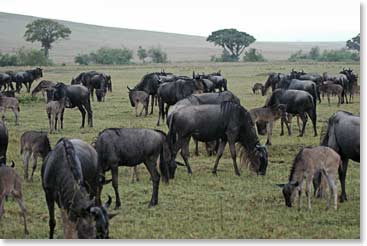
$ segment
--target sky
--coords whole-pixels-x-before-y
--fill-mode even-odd
[[[235,28],[253,35],[259,41],[346,41],[360,32],[360,1],[352,0],[337,1],[325,0],[254,0],[250,1],[240,0],[213,0],[209,1],[195,0],[133,0],[91,0],[87,1],[75,0],[49,1],[41,0],[0,0],[0,11],[4,12],[20,14],[106,26],[176,33],[207,36],[213,31],[225,28]]]

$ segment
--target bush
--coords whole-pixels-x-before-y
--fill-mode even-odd
[[[75,63],[77,63],[81,65],[87,65],[91,63],[98,64],[110,65],[115,64],[115,65],[128,64],[130,63],[132,58],[133,58],[133,51],[126,48],[119,49],[115,48],[108,48],[102,47],[104,48],[101,48],[95,52],[91,52],[90,54],[80,54],[74,58]]]
[[[291,55],[288,59],[288,61],[294,62],[299,60],[306,59],[307,59],[307,55],[305,53],[304,55],[302,50],[299,50],[295,53],[291,54]]]
[[[359,61],[360,57],[358,52],[352,52],[344,48],[339,50],[324,50],[321,55],[320,52],[319,47],[315,47],[311,48],[310,52],[307,54],[302,53],[302,49],[293,54],[287,59],[290,61],[295,61],[307,59],[317,61],[326,61],[330,62],[345,61]]]
[[[245,52],[243,59],[244,62],[259,62],[266,61],[266,60],[260,52],[254,48],[250,48],[249,50]]]
[[[18,49],[15,54],[1,54],[0,52],[0,66],[43,66],[52,65],[52,61],[44,55],[44,52],[39,50],[31,49],[27,49],[23,47],[19,49]]]
[[[153,47],[149,49],[147,53],[150,58],[151,56],[153,64],[154,63],[166,63],[167,61],[167,54],[159,47]]]
[[[0,53],[0,66],[17,66],[18,62],[17,56],[15,55],[8,54],[4,54]]]
[[[228,51],[224,49],[222,52],[221,56],[220,57],[212,56],[211,57],[211,61],[214,62],[236,62],[238,61],[238,57],[231,55]]]

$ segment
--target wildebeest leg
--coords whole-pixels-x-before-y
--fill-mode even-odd
[[[158,117],[157,126],[161,125],[160,124],[160,118],[163,117],[164,111],[163,113],[164,109],[164,103],[162,99],[163,98],[158,97],[158,108],[159,106]]]
[[[198,145],[198,140],[196,139],[194,139],[195,145],[195,155],[198,156],[199,156]]]
[[[347,200],[347,196],[345,188],[345,184],[346,176],[348,165],[348,159],[346,158],[342,158],[342,165],[340,165],[338,170],[339,174],[339,177],[341,185],[341,191],[340,202],[348,201]]]
[[[54,125],[55,133],[57,131],[57,127],[58,117],[58,113],[55,114],[55,120]]]
[[[213,168],[213,169],[212,173],[216,175],[217,173],[217,169],[219,162],[219,161],[222,156],[225,146],[227,142],[227,141],[222,139],[219,144],[218,151],[217,149],[217,154],[215,164]]]
[[[281,117],[281,131],[280,136],[283,136],[284,134],[284,121]]]
[[[90,89],[90,95],[93,102],[94,100],[94,89],[92,86]]]
[[[236,153],[235,142],[230,142],[229,140],[228,144],[229,142],[229,147],[233,163],[235,174],[238,176],[240,176],[240,172],[239,172],[236,160]]]
[[[15,116],[15,125],[19,125],[19,112],[17,108],[13,107],[12,110]]]
[[[168,112],[170,105],[168,104],[166,104],[165,112],[163,113],[162,118],[164,121],[165,117],[167,117]]]
[[[46,200],[49,212],[49,229],[50,227],[49,235],[49,239],[53,239],[55,225],[56,225],[54,206],[55,201],[54,201],[53,197],[53,193],[50,191],[46,191]]]
[[[311,188],[313,176],[311,175],[309,175],[306,179],[306,190],[305,194],[306,192],[307,202],[307,209],[310,210],[311,210]]]
[[[148,97],[143,104],[145,109],[145,116],[149,115],[148,114],[149,99],[149,95]],[[157,104],[157,99],[156,102]]]
[[[3,213],[4,215],[4,210],[5,196],[1,196],[3,197],[0,196],[0,221],[1,220]]]
[[[50,133],[52,133],[52,124],[51,113],[47,113],[49,123]]]
[[[154,100],[154,95],[151,95],[152,102],[151,103],[151,110],[150,114],[153,114]]]
[[[302,130],[300,124],[300,117],[302,119],[300,114],[298,114],[297,117],[297,124],[299,132],[299,134],[302,134]]]
[[[78,105],[78,108],[81,113],[82,117],[82,123],[81,128],[84,128],[85,122],[85,116],[86,112],[83,107],[82,105]]]
[[[271,141],[273,126],[273,121],[269,121],[267,124],[267,128],[268,136],[267,140],[266,145],[271,145]]]
[[[27,229],[26,216],[26,210],[24,202],[22,198],[22,196],[21,192],[13,190],[12,194],[18,203],[21,210],[24,223],[24,234],[28,235],[29,233]]]
[[[118,185],[118,167],[117,165],[112,168],[111,167],[112,179],[112,185],[114,189],[116,198],[116,205],[115,209],[117,209],[121,207],[120,194],[119,196]]]
[[[30,156],[31,156],[31,152],[29,151],[24,151],[23,153],[23,157],[24,173],[24,180],[28,180],[28,168]]]
[[[188,161],[189,153],[189,144],[190,138],[183,138],[181,144],[181,152],[180,152],[183,159],[187,168],[188,173],[191,174],[192,174],[192,171]]]
[[[315,137],[317,136],[316,121],[316,113],[315,109],[312,109],[307,112],[307,113],[310,118],[312,122],[314,131],[314,135]]]
[[[88,125],[89,127],[93,127],[93,113],[91,107],[90,101],[88,100],[83,104],[85,108],[85,111],[86,109],[88,116],[87,114],[88,118]],[[83,125],[84,127],[84,122]]]
[[[37,153],[33,153],[33,157],[32,155],[33,160],[32,171],[30,180],[33,181],[33,176],[37,166],[37,161],[38,155]]]
[[[302,130],[299,135],[299,137],[302,137],[304,135],[305,129],[307,122],[307,117],[305,113],[303,112],[299,114],[300,117],[303,123]]]
[[[330,106],[330,93],[327,94],[328,106]]]
[[[145,108],[143,104],[141,105],[143,106],[139,115],[140,116],[142,116],[142,114]]]
[[[138,102],[135,102],[135,112],[137,118],[138,116]]]
[[[302,195],[303,187],[303,183],[301,180],[301,182],[297,188],[298,190],[298,207],[299,211],[301,209],[302,201]]]
[[[66,109],[62,109],[61,113],[60,114],[60,125],[61,123],[60,128],[63,129],[63,125],[64,115],[64,110]]]
[[[144,163],[150,173],[153,186],[153,190],[151,200],[149,204],[149,208],[158,204],[158,192],[159,188],[160,176],[156,168],[156,165],[154,160],[149,160],[145,162]]]

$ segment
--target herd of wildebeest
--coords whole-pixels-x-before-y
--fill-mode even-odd
[[[352,102],[354,93],[358,93],[357,76],[352,70],[343,68],[339,74],[333,75],[327,73],[319,74],[293,70],[288,74],[270,73],[264,85],[260,83],[253,84],[253,93],[265,96],[271,87],[271,95],[267,97],[265,104],[248,111],[242,106],[238,97],[227,88],[227,80],[220,71],[210,74],[201,74],[193,72],[192,76],[179,76],[164,71],[145,74],[136,86],[128,89],[128,95],[136,116],[147,115],[149,103],[153,114],[154,105],[158,105],[159,111],[157,125],[165,120],[168,128],[168,133],[154,129],[132,128],[108,128],[99,133],[94,142],[90,144],[78,139],[61,138],[52,150],[47,132],[31,130],[23,133],[20,140],[20,150],[24,164],[24,179],[32,181],[39,157],[43,160],[41,171],[42,184],[49,212],[49,237],[53,238],[56,223],[54,210],[55,202],[61,210],[65,238],[109,238],[109,220],[115,215],[107,212],[112,200],[111,196],[104,205],[101,200],[102,187],[111,181],[115,192],[116,208],[121,206],[118,188],[118,166],[135,167],[143,162],[150,173],[153,189],[149,206],[158,205],[158,191],[160,179],[167,183],[174,178],[177,165],[186,166],[188,173],[192,173],[189,161],[189,142],[192,137],[196,143],[196,154],[198,150],[198,142],[205,142],[208,155],[217,154],[212,173],[216,175],[219,162],[227,142],[231,153],[235,175],[240,175],[236,158],[238,151],[242,164],[246,165],[250,171],[260,175],[266,175],[268,160],[267,145],[271,145],[271,138],[274,121],[281,120],[281,136],[285,123],[291,136],[291,117],[297,116],[299,136],[303,137],[308,118],[311,119],[315,136],[317,136],[317,105],[326,94],[330,105],[330,96],[338,96],[338,105]],[[302,148],[294,158],[288,182],[281,185],[286,205],[290,207],[298,192],[298,207],[300,207],[304,180],[307,199],[307,206],[310,210],[311,185],[313,182],[316,197],[324,196],[328,186],[330,191],[328,202],[328,209],[333,198],[333,208],[337,209],[337,172],[341,183],[340,202],[347,200],[345,184],[348,160],[360,162],[360,117],[344,111],[338,111],[330,116],[320,146]],[[98,101],[103,102],[107,94],[113,90],[111,76],[94,71],[81,73],[68,84],[43,80],[31,92],[33,97],[41,91],[46,101],[46,111],[49,121],[50,133],[56,132],[58,126],[62,129],[65,108],[78,108],[82,116],[82,128],[85,124],[85,114],[87,113],[88,127],[93,127],[93,115],[90,100],[94,98],[94,89]],[[0,218],[3,213],[7,196],[13,196],[20,206],[24,220],[24,232],[28,233],[26,222],[26,210],[21,187],[22,182],[13,164],[8,167],[6,155],[9,137],[5,122],[5,111],[10,108],[15,114],[16,124],[19,124],[19,103],[14,94],[21,91],[23,84],[29,94],[32,82],[44,76],[41,67],[23,72],[12,72],[0,73],[0,111],[3,115],[0,127]],[[259,134],[268,134],[266,145],[261,144],[256,131],[256,126]],[[33,158],[32,173],[28,175],[29,160]],[[176,160],[176,155],[180,151],[184,164]],[[112,179],[107,181],[105,173],[111,169]],[[142,111],[138,114],[138,104],[142,104]]]

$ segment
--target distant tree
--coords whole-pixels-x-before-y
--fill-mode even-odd
[[[266,60],[263,56],[258,50],[254,48],[250,48],[247,52],[246,50],[245,53],[243,57],[243,61],[246,62],[259,62],[266,61]]]
[[[358,35],[354,37],[350,40],[349,39],[346,43],[346,45],[348,49],[357,50],[359,53],[360,49],[360,34],[358,34]]]
[[[316,47],[312,47],[310,51],[309,50],[308,58],[314,60],[316,60],[320,58],[320,50],[318,46],[314,46]]]
[[[153,47],[149,49],[147,53],[150,58],[151,56],[153,64],[154,63],[166,63],[167,61],[167,54],[159,47]]]
[[[91,58],[90,60],[90,55],[86,54],[79,54],[74,58],[74,62],[79,64],[82,65],[89,65]]]
[[[143,48],[141,47],[143,46],[139,46],[138,50],[137,51],[138,58],[144,63],[145,61],[144,59],[148,56],[147,51]]]
[[[41,42],[41,46],[43,47],[44,55],[48,58],[49,51],[52,47],[52,43],[60,39],[67,39],[71,33],[71,30],[67,27],[53,20],[47,19],[38,19],[26,25],[26,31],[24,35],[26,41],[35,42]]]
[[[213,32],[212,33],[212,34],[208,36],[207,41],[210,42],[214,43],[215,45],[220,46],[227,52],[231,55],[232,59],[238,61],[240,56],[245,49],[247,47],[252,43],[256,41],[254,37],[250,35],[245,32],[241,32],[235,29],[223,29]]]

